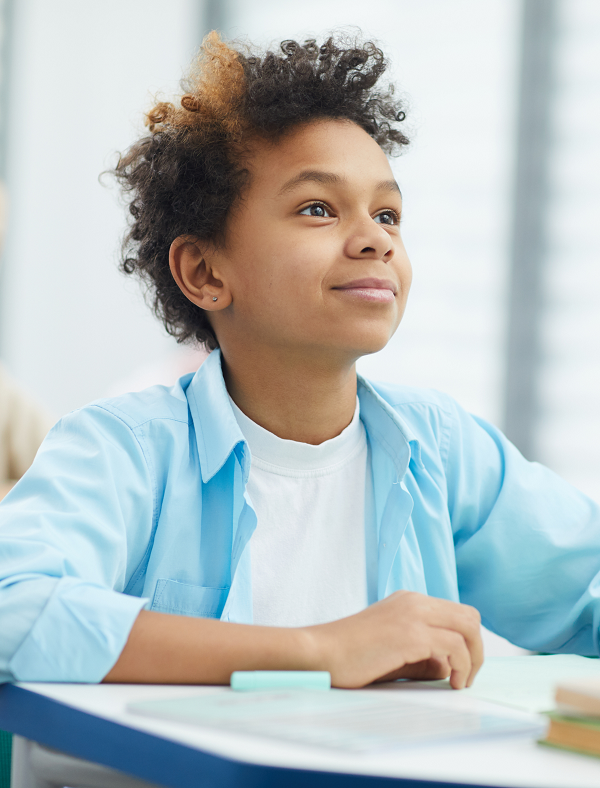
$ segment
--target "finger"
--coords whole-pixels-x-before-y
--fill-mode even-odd
[[[399,679],[406,679],[424,681],[440,680],[448,677],[451,670],[447,658],[437,658],[434,657],[413,663],[407,664],[377,679],[376,683],[395,681]]]
[[[484,649],[481,634],[481,627],[479,628],[478,637],[473,642],[468,644],[471,655],[472,663],[472,669],[467,682],[467,686],[471,686],[476,676],[484,661]]]
[[[471,673],[472,668],[471,655],[463,636],[456,632],[448,630],[437,629],[434,638],[433,651],[433,656],[439,659],[447,658],[451,670],[450,679],[451,686],[455,689],[461,689],[465,687]]]
[[[469,650],[471,657],[472,668],[466,684],[471,685],[484,660],[483,642],[481,636],[481,626],[479,613],[476,609],[470,606],[435,598],[429,598],[431,603],[429,611],[428,623],[432,626],[454,631],[460,633],[463,637]]]
[[[428,662],[428,671],[431,678],[436,680],[449,678],[451,672],[451,668],[447,657],[441,658],[432,657]]]
[[[471,686],[475,677],[482,665],[484,660],[484,652],[483,641],[481,635],[481,623],[479,613],[473,608],[465,606],[472,620],[472,627],[463,634],[471,656],[472,668],[467,681],[467,686]]]
[[[428,681],[446,679],[450,674],[451,670],[447,657],[442,658],[432,657],[416,663],[404,665],[398,672],[400,677],[423,681]]]

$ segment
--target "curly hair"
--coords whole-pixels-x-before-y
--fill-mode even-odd
[[[279,54],[269,51],[259,55],[230,47],[214,31],[206,37],[190,73],[181,85],[184,92],[177,103],[159,102],[145,116],[149,132],[121,156],[112,174],[117,177],[129,206],[130,225],[122,245],[121,270],[127,274],[135,274],[147,285],[147,292],[155,313],[178,342],[196,341],[213,350],[219,343],[204,311],[189,301],[179,289],[169,269],[169,248],[175,237],[189,235],[215,243],[223,240],[228,212],[247,182],[248,172],[243,165],[243,145],[252,138],[276,140],[292,127],[319,119],[348,119],[362,128],[391,156],[409,142],[398,126],[406,117],[392,85],[379,90],[375,86],[387,67],[383,52],[373,43],[329,38],[323,43],[282,41]]]

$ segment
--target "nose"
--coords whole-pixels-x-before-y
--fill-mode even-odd
[[[349,257],[358,259],[362,258],[382,260],[386,262],[393,256],[393,241],[382,225],[378,224],[370,217],[366,220],[355,224],[346,242],[346,253]]]

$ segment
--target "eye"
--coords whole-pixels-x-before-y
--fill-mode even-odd
[[[400,218],[396,211],[390,210],[385,210],[378,214],[374,217],[374,221],[378,223],[389,225],[396,225],[400,223]]]
[[[313,216],[313,217],[326,218],[330,217],[332,215],[326,205],[322,203],[313,203],[300,211],[300,215]]]

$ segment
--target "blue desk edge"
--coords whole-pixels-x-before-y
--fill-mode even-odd
[[[267,788],[379,788],[389,785],[399,788],[461,788],[461,784],[444,782],[306,770],[256,764],[233,760],[191,747],[93,715],[40,694],[12,684],[1,684],[0,689],[0,728],[73,756],[98,763],[148,781],[171,788],[191,788],[197,784],[205,788],[239,788],[243,785]],[[485,788],[470,783],[468,788]]]

